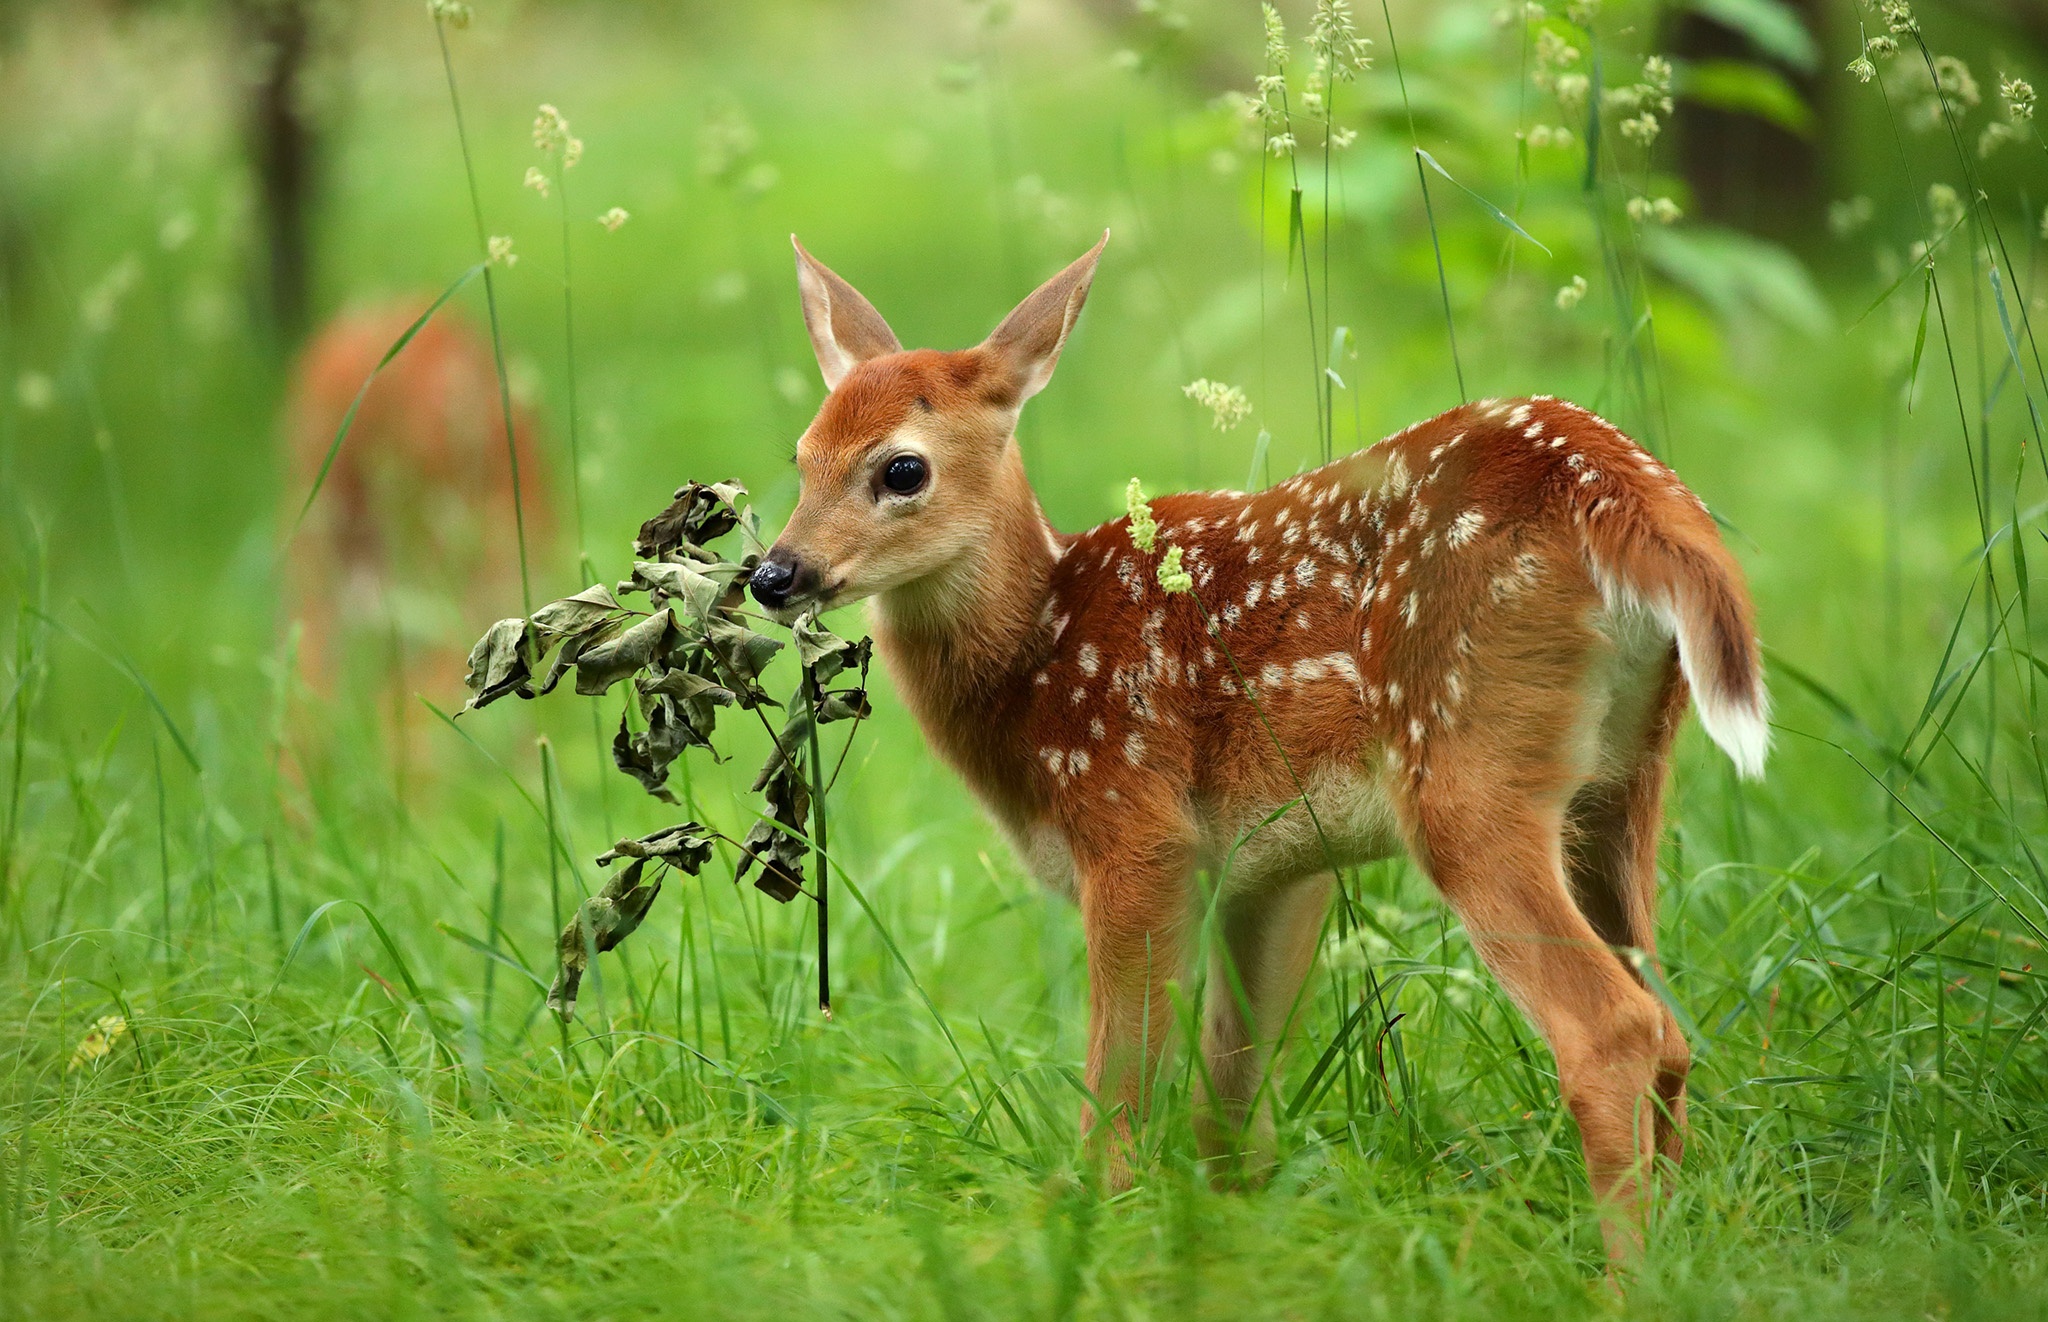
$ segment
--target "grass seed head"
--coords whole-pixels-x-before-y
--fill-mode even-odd
[[[1182,568],[1182,548],[1178,545],[1170,545],[1162,557],[1156,571],[1158,584],[1166,594],[1173,595],[1191,592],[1193,585],[1192,576]]]
[[[1128,484],[1126,491],[1126,506],[1129,519],[1129,531],[1132,544],[1141,552],[1150,553],[1156,548],[1157,524],[1138,479],[1134,476]]]
[[[2009,118],[2016,123],[2031,120],[2034,115],[2036,93],[2030,82],[2020,77],[2001,78],[2000,93],[2005,102]]]
[[[1560,288],[1555,295],[1555,301],[1558,308],[1569,311],[1579,305],[1588,291],[1588,285],[1583,276],[1574,275],[1569,284]]]
[[[1213,426],[1220,431],[1230,430],[1247,418],[1253,410],[1248,398],[1240,387],[1201,378],[1183,387],[1183,394],[1211,410]]]
[[[630,219],[630,213],[623,208],[614,206],[596,218],[598,224],[602,226],[608,232],[615,232]]]
[[[518,256],[513,250],[513,240],[510,236],[498,235],[489,237],[487,245],[487,259],[489,263],[502,265],[508,268],[517,264]]]

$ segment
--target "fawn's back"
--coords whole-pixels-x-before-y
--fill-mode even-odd
[[[1162,497],[1153,503],[1161,547],[1180,546],[1193,591],[1166,593],[1123,518],[1060,541],[1035,637],[990,718],[1015,736],[1004,793],[1020,826],[1051,826],[1071,847],[1119,849],[1147,815],[1185,824],[1212,865],[1273,808],[1307,793],[1325,820],[1268,828],[1232,862],[1240,875],[1346,864],[1399,849],[1401,798],[1458,756],[1521,757],[1519,775],[1572,787],[1625,774],[1645,727],[1662,714],[1676,637],[1689,659],[1714,731],[1742,761],[1761,752],[1753,642],[1742,600],[1685,578],[1687,560],[1715,567],[1726,559],[1706,510],[1667,468],[1603,420],[1569,403],[1541,398],[1469,404],[1261,493],[1211,492]]]

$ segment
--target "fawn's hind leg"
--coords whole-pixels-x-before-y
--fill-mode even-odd
[[[1198,1147],[1220,1176],[1261,1177],[1273,1161],[1275,1140],[1269,1096],[1260,1096],[1274,1057],[1289,1029],[1335,884],[1334,874],[1325,872],[1289,881],[1277,889],[1229,898],[1222,904],[1208,975],[1204,1020],[1202,1090],[1195,1118]]]
[[[1656,953],[1657,853],[1662,830],[1668,752],[1687,701],[1686,687],[1674,661],[1669,663],[1660,695],[1644,731],[1628,732],[1633,754],[1624,759],[1622,774],[1584,786],[1571,800],[1566,831],[1566,860],[1573,896],[1593,928],[1612,949],[1639,951],[1651,972],[1663,977]],[[1674,1163],[1682,1154],[1685,1120],[1685,1091],[1691,1056],[1681,1028],[1660,999],[1665,1016],[1664,1048],[1655,1084],[1658,1101],[1656,1148]],[[1631,975],[1643,983],[1642,971],[1630,966]]]
[[[1635,980],[1573,901],[1564,876],[1561,794],[1541,794],[1490,773],[1482,750],[1467,749],[1464,756],[1436,759],[1414,791],[1411,809],[1417,856],[1463,922],[1481,957],[1546,1039],[1556,1058],[1563,1099],[1578,1121],[1590,1183],[1600,1203],[1610,1258],[1625,1259],[1639,1246],[1642,1187],[1656,1129],[1654,1087],[1667,1050],[1667,1017],[1660,1002]]]

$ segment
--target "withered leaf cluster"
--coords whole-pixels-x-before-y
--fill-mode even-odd
[[[573,1015],[581,980],[592,954],[609,951],[638,927],[661,890],[661,863],[695,876],[712,853],[713,835],[692,822],[662,830],[636,840],[622,840],[596,860],[601,868],[624,856],[632,860],[594,896],[584,902],[558,939],[558,972],[547,996],[548,1007],[566,1019]],[[658,865],[654,878],[642,879],[650,860]]]
[[[738,504],[746,489],[736,482],[687,484],[666,509],[644,523],[635,539],[633,574],[611,588],[599,584],[541,607],[528,618],[494,623],[471,652],[465,682],[473,693],[464,710],[483,707],[510,694],[527,700],[551,692],[573,668],[577,693],[596,697],[629,680],[639,723],[623,712],[612,746],[615,764],[656,798],[675,803],[666,783],[672,763],[693,745],[719,756],[713,740],[720,708],[785,710],[775,747],[752,786],[762,797],[762,816],[741,842],[735,882],[759,867],[755,886],[782,902],[804,893],[804,861],[813,787],[806,775],[806,754],[816,754],[816,727],[869,714],[865,683],[872,642],[843,640],[806,617],[791,629],[803,675],[797,690],[785,704],[765,692],[762,676],[785,642],[754,630],[743,607],[745,583],[758,557],[730,561],[706,545],[742,526],[758,526]],[[597,860],[602,867],[622,857],[633,860],[581,909],[559,938],[560,972],[548,1004],[568,1015],[590,952],[609,950],[638,926],[660,889],[661,869],[672,865],[694,875],[708,859],[717,833],[690,821],[614,847]],[[857,683],[833,690],[827,686],[850,673]],[[642,877],[650,861],[657,866],[653,878]],[[644,596],[645,609],[627,602]]]

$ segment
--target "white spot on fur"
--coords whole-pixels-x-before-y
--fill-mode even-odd
[[[1485,524],[1484,514],[1475,509],[1462,512],[1453,522],[1446,535],[1446,544],[1453,549],[1461,549],[1477,536]]]
[[[1092,739],[1099,741],[1105,737],[1106,729],[1104,722],[1099,716],[1090,720],[1090,734]]]
[[[1123,746],[1124,755],[1128,764],[1136,766],[1141,763],[1145,754],[1145,743],[1141,734],[1134,732],[1126,737]]]
[[[1078,663],[1083,674],[1092,677],[1098,673],[1100,662],[1100,653],[1093,643],[1084,643],[1079,650]]]
[[[1404,493],[1410,484],[1411,478],[1405,459],[1400,451],[1395,451],[1388,460],[1382,482],[1382,489],[1392,496],[1398,496]]]

